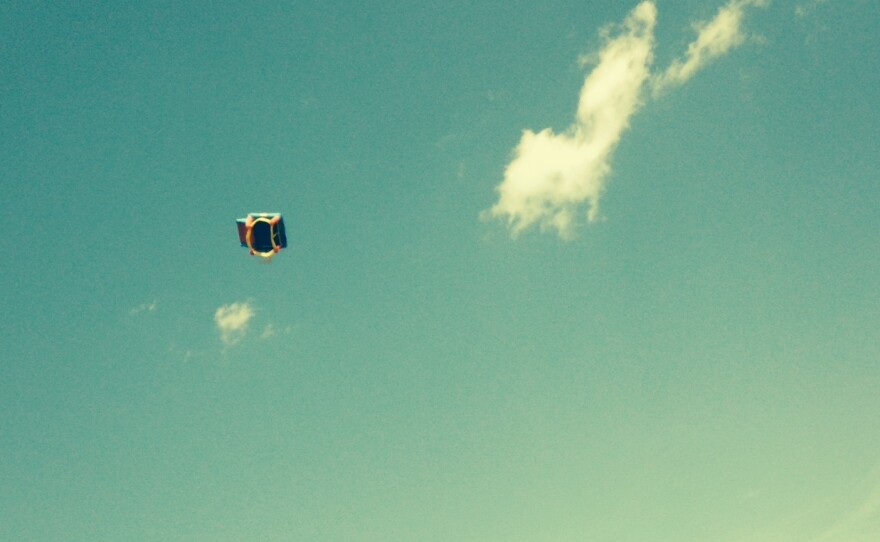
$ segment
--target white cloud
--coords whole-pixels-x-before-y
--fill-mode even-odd
[[[129,312],[130,315],[134,315],[139,314],[145,312],[155,312],[157,308],[157,302],[158,301],[154,300],[149,303],[145,303],[141,304],[136,307],[132,308]]]
[[[654,78],[652,82],[655,96],[670,87],[682,85],[686,82],[698,71],[714,59],[723,55],[746,40],[741,28],[746,6],[763,6],[767,5],[767,0],[732,0],[720,9],[715,18],[708,22],[702,22],[695,24],[698,34],[696,40],[689,44],[684,59],[677,59],[660,75]]]
[[[598,217],[598,204],[605,180],[610,171],[610,157],[629,121],[640,105],[640,92],[649,75],[649,66],[652,60],[653,30],[656,19],[656,8],[652,1],[643,1],[629,14],[616,37],[609,39],[598,55],[598,64],[587,77],[581,90],[576,122],[563,133],[557,135],[549,128],[536,133],[525,129],[512,161],[507,166],[503,182],[497,188],[499,200],[483,217],[505,218],[514,236],[537,222],[542,229],[554,228],[563,237],[570,237],[579,211],[585,203],[589,206],[588,220],[593,221]]]
[[[247,302],[224,305],[216,310],[214,318],[220,332],[221,341],[227,346],[232,346],[238,342],[243,338],[247,331],[248,324],[255,314],[251,305]]]
[[[697,24],[698,36],[689,46],[682,60],[676,60],[661,74],[652,76],[653,44],[657,10],[653,0],[645,0],[630,12],[614,37],[610,37],[596,56],[597,65],[587,76],[581,90],[575,123],[558,135],[548,128],[537,133],[525,130],[510,162],[506,168],[503,181],[496,188],[499,198],[496,204],[482,214],[483,218],[505,219],[513,237],[535,224],[543,230],[555,230],[563,238],[571,237],[580,214],[586,206],[586,219],[593,223],[599,216],[599,200],[611,169],[610,159],[631,118],[643,104],[642,96],[649,80],[656,96],[663,90],[683,84],[710,61],[724,54],[744,40],[741,28],[745,7],[766,5],[767,0],[732,0],[721,9],[712,21]]]

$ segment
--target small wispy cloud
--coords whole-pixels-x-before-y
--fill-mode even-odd
[[[694,26],[698,33],[697,39],[690,43],[683,59],[677,59],[661,74],[652,80],[652,85],[655,96],[671,87],[682,85],[701,69],[713,60],[727,53],[745,40],[742,25],[746,8],[750,6],[760,7],[767,5],[767,0],[732,0],[721,8],[711,21],[696,23]]]
[[[256,313],[250,303],[246,302],[241,302],[221,306],[216,310],[214,319],[220,333],[220,338],[225,346],[232,346],[241,340],[247,332],[248,324]]]
[[[795,6],[795,15],[802,18],[807,16],[820,5],[826,3],[827,0],[812,0],[810,1],[801,3]]]
[[[147,303],[143,303],[131,309],[129,312],[130,315],[135,315],[146,312],[155,312],[157,309],[157,301],[153,300],[152,302]]]
[[[505,220],[513,238],[535,224],[542,230],[554,230],[563,238],[571,238],[579,217],[586,207],[586,221],[593,222],[599,218],[599,201],[610,173],[612,155],[632,117],[644,104],[645,88],[650,84],[655,98],[665,90],[683,84],[707,64],[745,41],[741,27],[745,9],[749,6],[764,6],[768,0],[730,0],[711,21],[695,24],[699,35],[689,46],[683,58],[675,61],[663,72],[652,76],[654,29],[658,11],[653,0],[644,0],[630,12],[622,24],[608,33],[604,45],[595,57],[596,65],[587,76],[581,89],[575,122],[560,135],[547,128],[537,133],[525,129],[504,174],[504,180],[495,188],[499,195],[497,203],[481,215],[484,219],[495,218]]]

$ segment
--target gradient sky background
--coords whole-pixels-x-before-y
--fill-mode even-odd
[[[348,2],[53,2],[0,2],[0,172],[3,239],[0,343],[0,541],[363,541],[866,542],[880,539],[880,3],[873,0],[657,1],[374,2],[354,10]],[[281,211],[291,246],[270,265],[260,265],[239,247],[234,220],[250,211]]]

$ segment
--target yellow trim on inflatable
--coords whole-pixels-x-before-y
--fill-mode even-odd
[[[247,226],[246,243],[252,254],[265,258],[270,259],[280,250],[275,240],[274,227],[278,220],[270,220],[263,217],[259,217],[248,221]],[[273,249],[270,251],[262,252],[255,250],[252,244],[253,238],[253,226],[261,221],[268,224],[270,228],[270,239]]]

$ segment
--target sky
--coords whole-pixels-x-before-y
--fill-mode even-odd
[[[348,2],[59,2],[0,1],[0,253],[0,270],[0,541],[64,541],[865,542],[880,540],[880,3],[873,0],[530,1]],[[283,212],[289,246],[266,266],[240,248],[234,219],[259,211]]]

